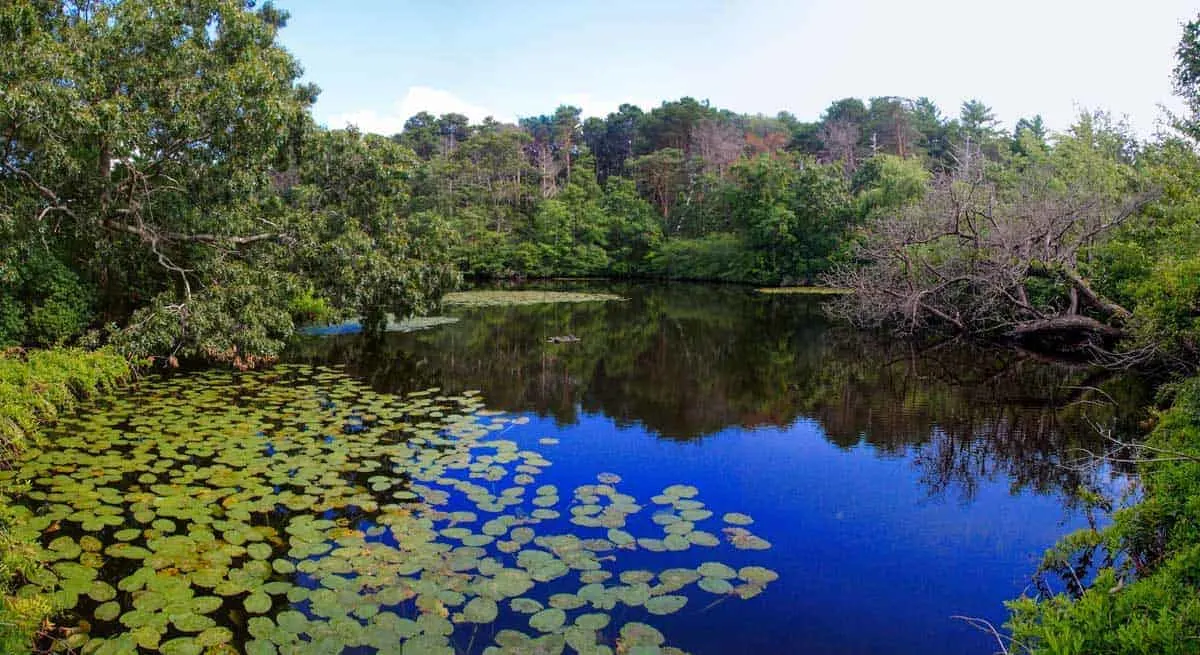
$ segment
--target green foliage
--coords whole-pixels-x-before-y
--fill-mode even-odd
[[[685,153],[677,147],[668,147],[630,160],[628,164],[633,172],[641,192],[656,208],[665,222],[670,219],[672,212],[685,188],[687,178],[685,166],[686,162]]]
[[[864,217],[881,212],[894,211],[922,198],[932,176],[917,159],[902,159],[894,155],[880,154],[866,161],[856,173],[852,182],[852,188],[857,195],[858,212]]]
[[[829,267],[848,238],[848,231],[853,225],[850,198],[843,179],[837,169],[786,156],[773,158],[764,155],[735,165],[732,172],[733,181],[727,194],[733,224],[742,236],[755,262],[743,278],[758,282],[791,284],[810,281]]]
[[[403,317],[435,310],[440,295],[458,284],[458,275],[452,266],[451,251],[458,238],[448,221],[438,211],[407,212],[410,191],[407,178],[417,164],[411,150],[388,139],[351,130],[314,131],[305,142],[307,155],[301,163],[295,185],[284,191],[282,211],[303,235],[294,246],[273,254],[280,269],[291,269],[338,310],[364,316],[389,313]]]
[[[1200,527],[1194,519],[1200,507],[1200,377],[1181,384],[1172,407],[1160,415],[1158,424],[1147,442],[1148,459],[1140,465],[1143,498],[1139,503],[1116,512],[1114,523],[1101,531],[1085,531],[1066,540],[1050,552],[1042,570],[1063,571],[1062,562],[1098,548],[1106,549],[1109,563],[1077,597],[1062,594],[1041,598],[1024,597],[1009,604],[1014,643],[1024,652],[1055,655],[1180,654],[1197,652],[1200,630]]]
[[[458,283],[448,255],[455,233],[436,211],[411,211],[409,177],[419,160],[410,148],[382,137],[313,128],[307,112],[317,90],[296,84],[301,68],[275,39],[287,16],[268,5],[257,10],[238,0],[178,4],[156,0],[131,0],[118,3],[7,4],[0,10],[2,79],[6,90],[0,98],[0,128],[8,140],[0,173],[1,233],[37,246],[0,248],[0,340],[15,343],[63,343],[97,321],[92,308],[128,325],[114,332],[112,341],[132,357],[198,358],[248,366],[273,360],[298,321],[350,314],[406,316],[434,308],[442,292]],[[466,131],[466,119],[445,121]]]
[[[1143,341],[1156,342],[1162,349],[1191,355],[1200,352],[1200,267],[1200,256],[1193,254],[1169,258],[1157,261],[1145,279],[1141,281],[1136,290],[1138,326]]]
[[[292,317],[293,321],[299,324],[319,324],[332,322],[337,317],[337,313],[325,298],[317,294],[313,288],[308,287],[300,290],[290,300],[288,310]]]
[[[909,331],[941,330],[1011,339],[1036,349],[1081,351],[1086,356],[1111,353],[1115,347],[1138,352],[1139,346],[1119,342],[1139,312],[1110,298],[1108,288],[1095,288],[1088,278],[1096,276],[1101,251],[1127,227],[1145,222],[1138,210],[1148,199],[1146,178],[1134,165],[1139,152],[1124,126],[1101,114],[1083,114],[1069,131],[1055,137],[1053,148],[991,162],[973,150],[953,173],[931,177],[912,161],[879,156],[860,168],[856,178],[860,208],[869,215],[853,258],[859,266],[838,268],[831,283],[856,289],[855,294],[838,304],[844,315],[864,325],[886,325]],[[983,126],[980,106],[969,107]]]
[[[603,191],[597,184],[586,159],[581,157],[569,185],[554,197],[537,203],[530,215],[506,218],[504,231],[488,228],[488,220],[471,208],[462,210],[456,223],[463,238],[461,244],[455,247],[454,257],[465,272],[482,277],[524,277],[630,275],[644,273],[647,257],[662,240],[662,224],[651,206],[639,196],[633,183],[629,179],[610,177]]]
[[[45,345],[58,345],[80,334],[92,320],[91,305],[91,291],[85,287],[77,275],[56,259],[40,258],[35,265],[26,267],[24,274],[26,279],[22,296],[29,305],[26,342]]]
[[[275,361],[295,328],[288,304],[300,291],[295,279],[271,270],[239,265],[226,265],[219,280],[192,295],[188,303],[178,303],[170,292],[161,294],[131,316],[130,326],[112,335],[112,345],[134,360],[160,358],[173,364],[178,360],[188,358],[233,365],[238,368],[252,368]]]
[[[16,351],[0,355],[0,397],[5,399],[0,406],[0,465],[4,464],[4,457],[37,437],[39,426],[54,421],[60,411],[72,407],[76,399],[110,389],[129,375],[130,370],[127,361],[112,350],[86,351],[75,349],[55,349],[51,350]]]
[[[1159,193],[1137,219],[1126,224],[1109,240],[1091,249],[1085,268],[1098,287],[1133,311],[1132,328],[1138,345],[1153,347],[1162,357],[1192,360],[1200,350],[1200,325],[1197,321],[1200,299],[1197,288],[1197,272],[1200,268],[1200,158],[1189,144],[1176,140],[1167,140],[1144,149],[1139,158],[1141,176]]]
[[[708,280],[749,283],[765,283],[769,281],[756,277],[759,273],[759,260],[739,235],[728,233],[712,233],[695,239],[671,239],[664,242],[660,248],[653,253],[648,262],[648,271],[655,275],[671,279],[694,280]]]
[[[34,636],[55,610],[52,600],[47,594],[16,594],[17,587],[37,571],[39,566],[37,545],[12,537],[11,528],[19,523],[21,516],[10,504],[9,496],[0,493],[0,652],[9,653],[31,652]]]
[[[9,344],[59,345],[79,336],[93,321],[94,294],[92,289],[85,285],[78,275],[53,254],[40,246],[30,246],[17,251],[18,261],[11,265],[13,273],[7,282],[0,281],[0,345]]]
[[[1200,139],[1200,17],[1184,24],[1183,33],[1176,49],[1176,66],[1173,72],[1174,89],[1177,96],[1182,97],[1191,115],[1174,117],[1175,127],[1181,132],[1194,140]]]
[[[0,295],[0,345],[11,345],[18,344],[23,340],[26,328],[25,324],[24,309],[22,305],[13,294]]]
[[[264,215],[256,199],[269,189],[269,170],[284,159],[286,147],[295,146],[316,89],[296,86],[300,66],[274,40],[286,17],[269,5],[256,10],[237,0],[174,3],[161,0],[132,0],[116,3],[6,3],[0,10],[0,85],[0,132],[5,133],[5,157],[0,166],[0,196],[7,200],[10,231],[28,243],[26,261],[18,264],[21,288],[15,290],[27,310],[23,334],[13,336],[11,315],[4,321],[7,340],[51,344],[67,341],[95,320],[92,307],[120,320],[153,297],[152,307],[179,306],[184,313],[208,314],[207,307],[191,307],[192,291],[200,288],[198,304],[211,306],[229,278],[224,268],[248,263],[242,250],[269,244],[289,227]],[[252,266],[275,264],[263,258]]]
[[[636,186],[631,180],[613,177],[608,180],[601,203],[602,209],[608,218],[606,241],[611,262],[611,271],[617,275],[631,275],[644,272],[646,260],[663,242],[662,224],[654,214],[652,206],[637,194]]]
[[[130,376],[130,366],[124,358],[109,349],[91,352],[74,349],[11,351],[0,355],[0,458],[0,469],[9,465],[8,458],[16,451],[42,438],[42,428],[55,420],[60,413],[73,407],[78,399],[111,389]],[[16,593],[17,588],[39,568],[38,547],[15,536],[12,530],[23,518],[10,504],[8,496],[0,493],[0,652],[11,653],[30,652],[33,636],[56,609],[48,596],[41,594]]]

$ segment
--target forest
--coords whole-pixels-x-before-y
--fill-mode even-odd
[[[309,111],[320,89],[299,82],[301,65],[274,40],[287,17],[271,5],[255,10],[230,3],[81,3],[17,3],[4,12],[3,158],[0,271],[0,342],[16,345],[111,344],[135,359],[200,360],[250,367],[271,361],[298,324],[354,316],[425,314],[463,278],[636,277],[854,288],[843,314],[863,325],[942,330],[1083,348],[1116,360],[1182,357],[1195,346],[1187,321],[1195,291],[1195,118],[1174,117],[1175,130],[1145,142],[1104,112],[1084,112],[1066,132],[1050,134],[1037,115],[1004,129],[983,101],[966,100],[952,117],[927,98],[874,97],[834,100],[817,120],[737,114],[688,97],[585,119],[569,105],[508,125],[489,120],[473,125],[462,115],[415,114],[399,134],[379,135],[316,126]],[[1175,77],[1180,95],[1198,103],[1186,36]],[[148,67],[146,54],[171,65]]]
[[[0,322],[0,449],[10,452],[37,439],[37,431],[72,394],[103,391],[139,369],[203,365],[252,369],[272,365],[300,326],[362,316],[367,325],[437,311],[441,296],[468,281],[579,277],[698,280],[768,286],[829,286],[849,291],[832,302],[830,312],[859,326],[922,340],[957,335],[1115,367],[1147,370],[1163,381],[1143,443],[1127,446],[1143,468],[1144,501],[1119,511],[1111,527],[1073,534],[1048,554],[1042,572],[1078,581],[1063,595],[1012,602],[1011,653],[1194,653],[1200,626],[1200,384],[1194,376],[1200,348],[1200,18],[1184,26],[1174,71],[1168,71],[1187,109],[1149,140],[1103,111],[1084,111],[1066,131],[1051,132],[1037,115],[1004,126],[982,99],[943,109],[929,99],[888,96],[834,99],[819,117],[735,113],[687,96],[645,108],[627,105],[601,119],[566,105],[508,124],[420,112],[396,135],[317,125],[310,111],[320,92],[276,38],[288,15],[274,5],[228,0],[25,1],[0,5]],[[7,555],[0,574],[19,577],[28,563]],[[10,597],[0,618],[29,611]],[[53,379],[56,401],[38,394],[46,379]]]

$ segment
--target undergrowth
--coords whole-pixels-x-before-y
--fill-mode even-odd
[[[108,349],[89,351],[75,349],[31,350],[14,349],[0,354],[0,467],[4,467],[23,449],[42,440],[40,429],[56,420],[60,413],[72,409],[81,398],[108,391],[128,378],[132,369],[125,358]],[[28,594],[19,592],[20,587],[41,565],[38,545],[14,538],[12,528],[19,520],[19,514],[11,504],[10,493],[17,490],[0,490],[0,653],[30,652],[34,637],[48,622],[55,609],[50,597],[43,594]]]
[[[1172,408],[1160,414],[1158,424],[1141,450],[1144,460],[1139,466],[1143,494],[1141,502],[1116,512],[1112,525],[1100,530],[1084,530],[1069,536],[1049,554],[1043,570],[1061,571],[1065,565],[1091,558],[1090,553],[1103,552],[1109,565],[1100,569],[1091,584],[1079,593],[1037,598],[1025,597],[1009,603],[1014,652],[1049,655],[1193,655],[1200,652],[1200,438],[1200,378],[1194,378],[1179,386]]]

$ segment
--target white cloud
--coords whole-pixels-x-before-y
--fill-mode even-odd
[[[559,96],[556,100],[556,106],[567,105],[578,107],[582,110],[582,117],[597,117],[604,118],[610,113],[615,112],[621,103],[603,101],[596,98],[587,93],[575,93]]]
[[[580,108],[582,112],[582,118],[594,117],[605,118],[608,114],[617,112],[621,104],[631,104],[637,106],[646,111],[658,106],[662,99],[649,101],[641,98],[626,98],[615,100],[596,97],[589,93],[581,92],[557,96],[554,102],[544,113],[552,113],[559,105],[568,105]]]
[[[424,86],[414,86],[409,88],[404,97],[395,102],[390,110],[382,113],[372,109],[368,109],[336,115],[329,120],[329,126],[335,129],[353,125],[366,132],[390,135],[403,131],[404,122],[421,111],[426,111],[436,116],[448,113],[457,113],[465,115],[473,122],[479,122],[490,115],[501,121],[512,121],[511,117],[500,116],[484,107],[472,104],[447,91]]]

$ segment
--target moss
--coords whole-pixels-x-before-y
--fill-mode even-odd
[[[56,349],[31,351],[13,350],[0,355],[0,450],[0,468],[24,447],[40,440],[40,427],[54,421],[61,412],[73,407],[80,398],[110,389],[127,378],[131,370],[127,360],[110,350],[86,351],[75,349]],[[0,653],[17,653],[30,650],[33,637],[53,613],[54,605],[46,595],[16,595],[15,592],[39,565],[37,545],[14,538],[12,528],[20,519],[20,515],[12,508],[6,495],[0,493]]]

